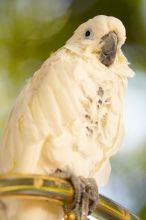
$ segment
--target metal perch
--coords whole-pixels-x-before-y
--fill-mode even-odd
[[[72,185],[68,181],[54,177],[50,176],[34,175],[25,175],[19,174],[21,175],[13,175],[5,176],[7,175],[0,176],[0,198],[5,197],[16,197],[29,199],[48,200],[49,200],[60,203],[60,204],[71,203],[73,199],[74,193]],[[100,194],[96,210],[92,215],[95,219],[102,220],[139,220],[139,218],[118,204],[111,200]]]

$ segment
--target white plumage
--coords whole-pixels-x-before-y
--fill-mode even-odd
[[[127,84],[127,77],[133,76],[133,72],[129,67],[126,59],[121,51],[121,47],[125,40],[125,31],[124,27],[120,21],[114,17],[100,16],[96,16],[80,26],[66,44],[49,58],[45,62],[41,67],[28,82],[17,99],[9,118],[0,149],[0,173],[5,173],[11,170],[14,161],[17,163],[13,170],[14,173],[35,173],[48,175],[54,173],[57,168],[67,171],[73,172],[76,176],[92,177],[96,178],[99,187],[106,184],[110,171],[110,167],[109,158],[116,153],[120,146],[121,139],[123,134],[123,101],[124,91]],[[29,220],[33,219],[38,220],[60,220],[62,213],[62,209],[57,205],[46,202],[17,200],[12,199],[5,202],[7,206],[7,214],[9,220]],[[109,66],[105,66],[100,60],[100,52],[103,44],[100,40],[110,32],[114,32],[117,36],[118,41],[116,55],[114,62]],[[91,39],[85,38],[84,32],[89,28],[93,31]]]

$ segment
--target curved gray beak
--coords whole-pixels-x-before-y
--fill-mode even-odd
[[[103,45],[101,48],[101,53],[99,58],[102,64],[103,64],[108,67],[109,66],[114,62],[117,50],[117,45],[118,41],[117,36],[114,32],[109,32],[108,34],[102,37],[102,41],[100,41],[104,44]]]

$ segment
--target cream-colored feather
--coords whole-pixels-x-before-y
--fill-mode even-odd
[[[68,40],[66,44],[49,58],[45,62],[29,81],[26,85],[17,99],[8,121],[0,149],[0,173],[7,173],[12,167],[14,160],[16,165],[12,172],[17,173],[35,173],[48,175],[53,173],[58,168],[63,170],[72,172],[76,175],[95,177],[99,187],[106,184],[110,171],[110,167],[109,158],[116,153],[120,146],[121,139],[123,135],[123,103],[124,91],[127,84],[127,77],[133,76],[133,72],[129,67],[126,59],[121,51],[121,47],[125,40],[125,28],[119,20],[113,17],[101,16],[97,16],[83,24],[77,29],[72,37]],[[60,220],[62,215],[62,209],[58,205],[45,202],[18,200],[6,200],[8,220],[29,220],[33,219],[38,220],[46,220],[51,219],[56,220]],[[99,56],[101,49],[101,38],[110,32],[113,32],[117,34],[118,42],[117,51],[114,63],[108,67],[101,63]],[[85,39],[84,34],[88,28],[92,29],[93,34],[92,39]]]

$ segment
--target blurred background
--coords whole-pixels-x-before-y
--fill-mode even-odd
[[[123,50],[137,75],[129,81],[129,86],[126,93],[125,110],[125,137],[122,149],[112,160],[112,172],[108,186],[99,191],[123,205],[140,216],[142,220],[146,219],[146,115],[146,59],[146,0],[89,0],[91,1],[78,0],[0,0],[0,135],[1,137],[9,113],[16,97],[27,80],[33,73],[51,53],[64,44],[66,40],[70,37],[77,26],[88,19],[99,14],[111,15],[121,19],[125,26],[127,31],[127,40]]]

